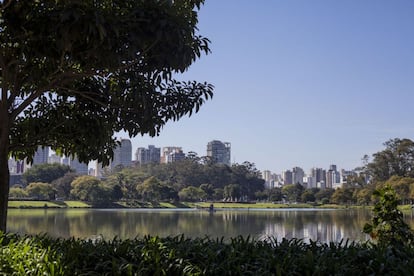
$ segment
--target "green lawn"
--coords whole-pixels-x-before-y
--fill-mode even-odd
[[[279,208],[311,208],[315,206],[308,204],[303,203],[299,204],[287,204],[265,203],[230,203],[220,202],[217,202],[213,203],[215,208],[254,208],[258,209]],[[195,203],[194,202],[193,207],[198,208],[207,208],[209,207],[211,203],[209,202],[198,202],[200,203]]]
[[[26,200],[28,201],[9,201],[8,203],[8,207],[11,208],[88,208],[92,206],[80,201],[64,201],[60,202],[46,201],[32,201]]]
[[[80,201],[64,201],[64,203],[67,207],[72,208],[89,208],[92,207],[88,204]]]
[[[59,204],[53,203],[55,202],[45,201],[9,201],[8,203],[8,207],[11,208],[62,208],[63,206]]]

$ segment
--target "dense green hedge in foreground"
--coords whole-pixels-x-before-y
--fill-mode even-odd
[[[0,235],[0,270],[2,275],[391,275],[414,275],[414,249],[410,247],[381,247],[367,243],[354,243],[324,244],[316,242],[305,243],[297,239],[277,241],[273,240],[263,241],[256,241],[239,237],[227,241],[205,238],[187,239],[182,236],[165,238],[151,237],[129,240],[116,239],[109,241],[100,240],[54,239],[46,236],[24,237],[13,235]]]

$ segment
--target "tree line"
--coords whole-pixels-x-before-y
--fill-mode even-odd
[[[23,174],[22,179],[23,185],[14,186],[10,190],[10,197],[15,198],[32,198],[49,200],[60,199],[69,199],[80,200],[98,204],[110,201],[132,201],[136,200],[147,201],[169,201],[173,202],[182,201],[222,200],[233,201],[247,201],[256,200],[257,194],[264,191],[264,181],[253,163],[247,162],[230,166],[214,163],[206,157],[200,158],[192,153],[184,160],[166,164],[148,164],[137,167],[122,168],[121,166],[116,167],[112,173],[108,173],[101,180],[93,176],[78,175],[67,166],[58,164],[43,164],[34,166]]]
[[[411,203],[414,198],[414,142],[408,139],[401,139],[395,138],[384,143],[385,149],[374,154],[372,160],[365,156],[363,164],[354,175],[349,176],[341,188],[335,189],[307,188],[298,183],[270,189],[265,189],[261,174],[251,162],[247,162],[230,166],[214,163],[209,157],[199,157],[194,153],[190,152],[185,160],[164,164],[147,164],[135,167],[124,168],[118,165],[111,173],[107,173],[102,180],[91,176],[79,176],[67,166],[56,164],[44,164],[35,166],[23,174],[23,186],[11,188],[10,195],[14,198],[23,198],[54,199],[59,198],[80,200],[95,203],[99,203],[123,200],[127,202],[138,200],[147,202],[174,201],[258,201],[283,202],[351,204],[366,205],[375,203],[373,196],[374,190],[389,186],[395,190],[398,197],[403,204]]]

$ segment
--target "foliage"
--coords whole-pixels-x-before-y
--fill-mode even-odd
[[[106,189],[100,180],[95,177],[91,176],[78,176],[72,183],[71,196],[75,199],[93,203],[99,203],[107,201],[109,199],[110,193],[108,189]]]
[[[302,193],[304,191],[304,187],[298,183],[297,184],[293,184],[285,185],[282,187],[282,193],[283,195],[288,201],[293,202],[300,202]]]
[[[22,178],[24,183],[28,184],[32,182],[39,182],[50,183],[53,181],[62,177],[67,173],[72,171],[70,167],[66,165],[63,165],[55,163],[51,164],[46,163],[44,164],[39,164],[35,165],[23,173]]]
[[[39,182],[34,182],[29,184],[26,188],[26,190],[29,196],[37,199],[44,200],[48,200],[55,199],[55,190],[53,189],[51,184]]]
[[[235,237],[229,240],[202,238],[189,239],[182,236],[160,238],[148,236],[129,240],[114,239],[109,241],[103,240],[55,239],[45,236],[23,237],[5,236],[1,237],[1,250],[8,253],[12,251],[14,255],[2,254],[0,272],[10,274],[50,275],[357,275],[414,275],[414,248],[405,246],[393,250],[366,243],[350,243],[346,242],[325,244],[313,241],[306,243],[297,239],[277,241],[273,239],[259,241],[241,237]],[[41,258],[36,252],[44,253]],[[20,250],[12,250],[20,245]]]
[[[207,195],[202,189],[197,187],[189,186],[190,187],[183,188],[178,194],[179,197],[181,201],[187,201],[192,202],[201,201],[205,199],[206,199]]]
[[[75,174],[77,173],[72,172],[68,172],[63,176],[57,179],[56,179],[51,183],[54,188],[55,190],[56,188],[57,197],[64,198],[69,198],[70,196],[71,184],[74,179],[80,175]]]
[[[337,189],[333,192],[331,199],[331,202],[338,204],[351,204],[357,202],[353,199],[355,199],[353,195],[354,195],[355,188],[348,188],[345,187]]]
[[[38,145],[49,146],[67,156],[77,156],[81,162],[97,159],[106,163],[112,155],[111,148],[115,147],[114,131],[126,130],[131,136],[148,133],[152,136],[156,135],[167,121],[174,120],[198,110],[202,103],[212,95],[212,86],[206,83],[180,82],[174,79],[178,73],[182,73],[204,53],[209,53],[209,40],[197,34],[197,13],[202,1],[155,1],[109,0],[104,3],[93,1],[10,1],[6,7],[1,7],[0,48],[2,53],[0,63],[2,76],[1,81],[4,97],[0,101],[6,101],[6,117],[12,124],[1,124],[2,130],[11,134],[7,144],[12,155],[31,159]]]
[[[38,237],[34,238],[26,237],[21,238],[21,237],[13,235],[4,235],[0,233],[0,275],[65,275],[64,267],[61,262],[61,258],[56,251],[52,249],[43,242],[48,239],[45,237]]]
[[[152,176],[144,181],[142,184],[137,185],[137,188],[136,188],[138,192],[144,200],[149,201],[173,200],[177,199],[178,195],[177,194],[174,190],[158,180],[156,177]]]
[[[11,198],[27,198],[28,196],[28,192],[24,189],[20,187],[14,187],[10,188],[10,194],[9,194]]]
[[[93,160],[108,164],[113,156],[113,149],[117,144],[114,133],[125,130],[131,137],[140,134],[157,135],[168,121],[174,121],[198,111],[202,104],[212,97],[213,85],[191,81],[178,81],[178,75],[184,72],[204,53],[210,52],[208,39],[198,34],[198,12],[204,0],[160,1],[111,0],[101,1],[48,1],[2,1],[0,5],[0,84],[1,88],[0,109],[0,229],[6,230],[9,173],[7,161],[10,155],[18,159],[31,161],[38,146],[49,146],[59,154],[77,158],[81,163]]]
[[[403,219],[403,213],[397,208],[399,201],[395,192],[390,186],[385,186],[384,188],[375,190],[373,194],[378,200],[375,204],[373,211],[373,215],[372,222],[364,225],[363,231],[368,234],[380,244],[383,245],[390,245],[394,246],[396,245],[413,244],[414,240],[414,234],[408,225]]]
[[[413,199],[414,197],[414,178],[408,177],[397,176],[395,175],[383,183],[378,183],[378,186],[381,187],[389,185],[390,187],[394,189],[398,197],[402,202],[404,204],[408,203],[409,199]]]
[[[236,201],[237,199],[241,197],[242,193],[241,194],[241,189],[239,184],[229,184],[224,187],[224,196],[229,199]]]
[[[414,142],[409,139],[402,139],[396,138],[388,141],[384,143],[385,149],[372,155],[374,160],[366,165],[366,170],[367,174],[371,176],[375,181],[386,181],[393,176],[408,177],[414,177]]]

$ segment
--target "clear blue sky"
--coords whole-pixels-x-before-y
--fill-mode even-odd
[[[414,0],[351,0],[341,1],[319,0],[257,0],[207,0],[199,14],[199,32],[210,39],[212,53],[198,60],[182,78],[190,80],[207,81],[215,85],[215,94],[213,100],[206,103],[196,115],[167,124],[158,138],[139,137],[132,138],[134,152],[137,147],[152,144],[158,146],[182,146],[185,152],[194,151],[201,156],[206,155],[206,144],[213,139],[232,142],[232,161],[239,163],[246,161],[254,162],[259,170],[267,169],[279,173],[294,166],[300,166],[307,172],[312,167],[326,167],[335,163],[339,168],[352,169],[360,165],[362,156],[382,150],[384,142],[394,137],[414,139]]]

